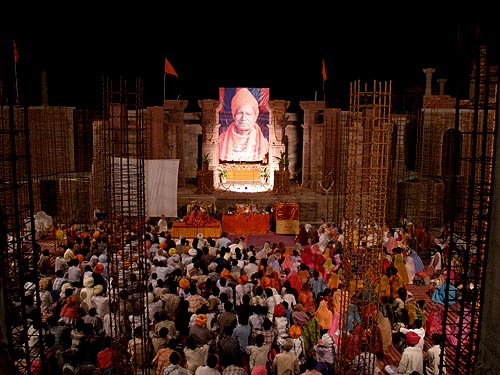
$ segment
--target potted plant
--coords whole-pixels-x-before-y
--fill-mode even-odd
[[[269,178],[268,169],[269,168],[265,167],[260,170],[260,177],[262,182],[267,183]]]
[[[223,168],[224,167],[219,167],[218,170],[219,180],[222,184],[223,183],[227,181],[228,172],[227,169]]]
[[[279,169],[282,170],[286,170],[288,167],[289,162],[288,157],[285,151],[280,151],[280,156],[275,156],[274,158],[278,161]]]
[[[207,171],[211,160],[210,155],[209,153],[204,153],[201,160],[202,164],[202,169],[203,171]]]

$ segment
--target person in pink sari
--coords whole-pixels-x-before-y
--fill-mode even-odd
[[[456,347],[460,345],[461,348],[466,348],[469,343],[470,339],[470,332],[472,321],[470,310],[468,306],[464,306],[463,312],[456,317],[454,326],[447,333],[447,339],[452,345]]]
[[[285,255],[284,259],[281,265],[281,267],[283,271],[291,271],[293,267],[294,268],[297,269],[297,266],[293,260],[292,255]]]

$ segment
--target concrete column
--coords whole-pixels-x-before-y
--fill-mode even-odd
[[[289,101],[279,100],[267,102],[267,107],[269,111],[269,122],[268,126],[269,130],[269,143],[270,147],[269,152],[269,165],[271,166],[271,170],[279,169],[277,159],[276,161],[275,156],[279,156],[281,151],[287,151],[286,143],[285,130],[287,123],[286,111],[289,105]]]
[[[203,100],[199,100],[198,103],[202,111],[201,125],[202,129],[203,141],[202,149],[204,154],[208,153],[211,158],[209,169],[216,169],[219,163],[219,153],[218,149],[219,131],[220,126],[219,121],[219,112],[221,108],[221,104],[218,100],[208,99]]]
[[[447,80],[445,79],[438,79],[439,87],[439,95],[444,95],[445,84]]]
[[[299,138],[298,126],[294,122],[290,123],[290,117],[286,127],[285,132],[287,139],[288,145],[289,166],[290,176],[292,179],[295,178],[299,169],[299,159],[301,159],[302,147],[302,143]]]
[[[435,69],[433,68],[425,68],[427,69],[423,69],[423,71],[426,75],[426,80],[425,93],[426,97],[428,95],[432,95],[432,76],[435,71]]]
[[[307,184],[310,180],[314,172],[313,167],[315,158],[317,157],[316,153],[312,156],[313,144],[316,141],[313,135],[313,128],[316,121],[317,113],[325,108],[324,102],[312,101],[304,101],[299,103],[304,112],[303,135],[303,147],[302,180],[302,184]]]
[[[185,181],[184,160],[186,156],[184,154],[184,134],[185,130],[184,115],[184,111],[188,104],[188,100],[164,100],[164,110],[168,112],[167,129],[169,136],[169,148],[172,148],[171,153],[175,158],[179,159],[178,186],[185,186]]]

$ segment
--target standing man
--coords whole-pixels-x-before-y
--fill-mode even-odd
[[[276,355],[272,363],[272,372],[277,375],[296,375],[300,374],[300,370],[298,358],[291,349],[293,349],[294,344],[292,339],[287,339],[283,345],[283,352]]]
[[[432,338],[433,346],[423,353],[424,363],[424,373],[427,375],[439,375],[439,366],[441,362],[441,344],[443,340],[443,336],[438,333],[433,333]],[[442,375],[446,374],[445,361],[445,348],[443,348],[443,364]]]

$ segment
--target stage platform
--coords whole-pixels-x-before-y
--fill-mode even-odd
[[[343,203],[343,201],[336,196],[317,193],[308,189],[303,189],[294,181],[290,181],[290,190],[288,194],[277,194],[271,191],[249,193],[215,189],[209,194],[202,194],[196,193],[197,187],[194,183],[178,187],[178,196],[177,201],[178,217],[181,218],[186,215],[185,210],[187,204],[193,201],[209,201],[215,203],[218,212],[217,219],[222,220],[222,213],[227,212],[227,207],[235,207],[236,204],[243,203],[256,204],[261,209],[271,212],[275,202],[280,201],[297,202],[300,208],[300,222],[314,224],[319,223],[322,217],[330,217],[332,212],[335,212],[333,208],[335,204]],[[270,231],[274,231],[272,222]]]
[[[204,237],[209,237],[216,238],[221,237],[222,232],[222,228],[220,223],[214,224],[209,224],[201,226],[188,225],[182,222],[175,222],[172,226],[171,233],[171,237],[178,238],[182,235],[187,238],[192,238],[196,237],[198,233],[202,233]]]

